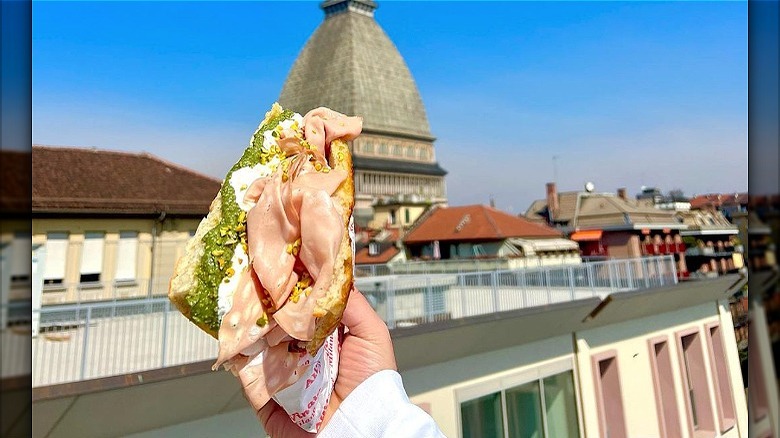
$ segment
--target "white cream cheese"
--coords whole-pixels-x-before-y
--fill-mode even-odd
[[[234,190],[238,206],[244,211],[248,212],[254,205],[254,203],[244,201],[245,194],[250,186],[256,179],[270,176],[277,168],[281,161],[276,156],[266,164],[258,164],[252,167],[246,167],[235,170],[232,174],[229,182]]]
[[[233,296],[238,285],[241,271],[242,272],[249,267],[248,257],[241,244],[237,245],[232,259],[231,264],[235,272],[231,277],[224,277],[230,281],[226,282],[223,280],[220,284],[218,291],[218,317],[221,322],[225,314],[229,312],[232,306]]]
[[[299,113],[294,113],[292,118],[281,121],[279,124],[282,130],[289,130],[291,129],[297,132],[301,133],[303,126],[303,118]]]

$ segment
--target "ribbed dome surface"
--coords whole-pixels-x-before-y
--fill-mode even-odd
[[[309,39],[294,64],[283,87],[279,100],[283,107],[303,113],[322,105],[349,115],[358,115],[364,117],[364,131],[374,131],[421,136],[432,139],[424,106],[413,78],[405,62],[396,47],[374,19],[372,11],[362,13],[346,9],[341,12],[329,15]]]

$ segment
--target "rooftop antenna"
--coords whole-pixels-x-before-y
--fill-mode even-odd
[[[586,192],[591,193],[594,191],[595,187],[594,183],[589,181],[587,182],[586,182],[584,187],[586,191]]]

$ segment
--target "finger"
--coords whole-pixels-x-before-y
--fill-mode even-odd
[[[363,295],[357,288],[353,288],[352,292],[350,293],[346,307],[342,317],[342,322],[349,330],[350,335],[366,339],[373,339],[389,337],[389,332],[386,325],[373,309]]]
[[[292,422],[284,409],[279,406],[274,400],[271,400],[257,412],[257,416],[263,426],[266,434],[274,438],[279,437],[311,437],[312,435],[305,432]]]

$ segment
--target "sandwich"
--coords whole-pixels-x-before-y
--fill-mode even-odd
[[[359,136],[363,121],[357,117],[348,117],[326,108],[317,108],[302,116],[275,103],[251,138],[249,146],[227,174],[207,216],[202,220],[177,263],[169,286],[169,298],[181,313],[200,328],[218,340],[219,352],[214,370],[223,365],[241,379],[251,403],[258,410],[276,393],[295,382],[310,362],[302,357],[313,357],[337,328],[353,285],[353,246],[350,229],[354,198],[352,161],[347,142]]]

